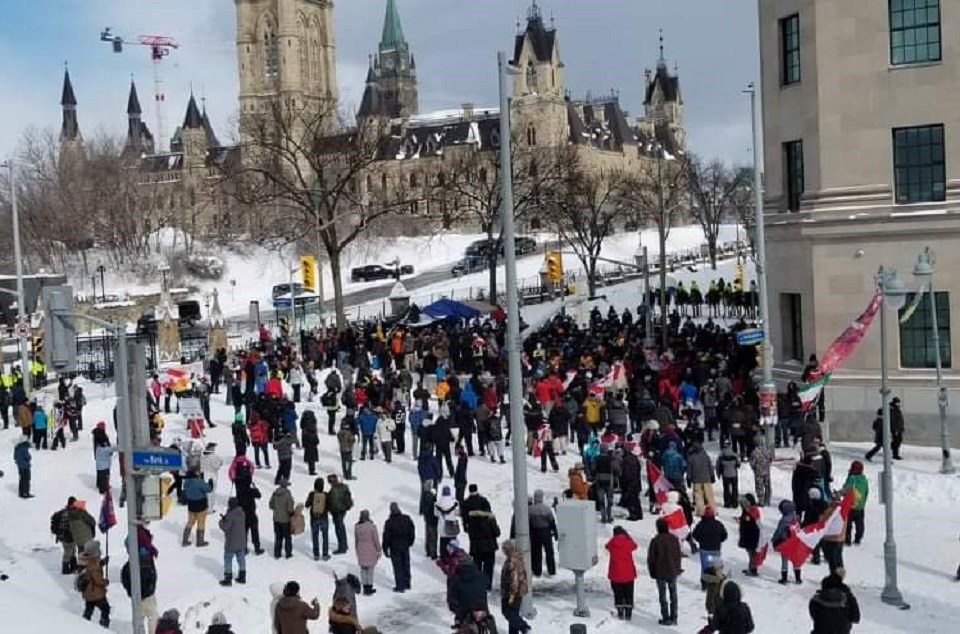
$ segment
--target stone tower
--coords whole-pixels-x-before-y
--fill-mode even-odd
[[[569,139],[569,129],[564,91],[563,71],[564,66],[560,58],[556,28],[545,26],[540,6],[534,1],[528,11],[526,26],[515,38],[514,54],[510,63],[514,68],[512,114],[514,128],[520,136],[520,142],[532,146],[539,145],[556,146]]]
[[[644,119],[654,126],[659,125],[669,127],[682,146],[686,146],[683,125],[683,102],[679,79],[676,73],[671,74],[668,68],[664,53],[664,39],[661,31],[659,42],[659,57],[655,73],[647,70],[645,74],[645,82]]]
[[[68,69],[64,69],[64,76],[61,100],[62,114],[62,122],[59,140],[60,166],[62,170],[72,170],[77,168],[84,155],[83,148],[83,140],[80,132],[77,115],[77,102]]]
[[[237,46],[240,86],[239,100],[241,137],[250,117],[267,109],[267,103],[278,98],[295,107],[312,101],[335,105],[338,97],[333,20],[333,2],[329,0],[234,0],[236,7],[237,31]]]
[[[154,154],[154,138],[142,119],[142,111],[135,83],[131,80],[130,90],[127,109],[128,123],[128,131],[122,155],[124,160],[135,160],[144,155]]]
[[[418,114],[418,91],[415,59],[404,36],[399,13],[395,0],[388,0],[381,39],[377,55],[371,56],[365,90],[357,116],[360,123],[373,118],[382,118],[391,119]]]

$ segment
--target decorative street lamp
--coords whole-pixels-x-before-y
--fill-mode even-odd
[[[933,341],[935,352],[935,363],[937,390],[938,394],[937,401],[939,414],[942,461],[940,473],[945,474],[952,474],[956,472],[952,463],[948,420],[947,416],[948,400],[947,388],[944,384],[942,376],[942,363],[939,334],[936,293],[933,281],[935,255],[928,246],[919,256],[913,271],[914,278],[921,284],[921,292],[925,287],[929,295]]]
[[[880,347],[882,420],[883,470],[881,484],[881,499],[885,512],[885,538],[884,545],[885,583],[881,596],[883,602],[907,610],[910,606],[905,603],[897,585],[897,556],[894,532],[894,515],[892,473],[891,429],[889,400],[887,346],[887,310],[896,313],[905,304],[907,289],[895,270],[881,266],[875,279],[877,287],[882,293],[883,306],[880,311]]]
[[[96,271],[99,273],[101,281],[101,286],[102,300],[105,304],[106,300],[105,289],[105,284],[104,280],[106,267],[101,263],[97,266]]]

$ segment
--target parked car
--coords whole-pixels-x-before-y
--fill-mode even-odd
[[[520,236],[515,239],[515,251],[517,255],[524,255],[536,252],[537,246],[536,241],[532,238]]]
[[[351,280],[354,282],[366,282],[376,280],[396,278],[396,269],[376,264],[353,268],[351,271]]]
[[[414,265],[401,265],[400,270],[401,275],[410,275],[414,274]]]
[[[458,261],[451,269],[451,274],[456,277],[472,273],[483,270],[487,267],[487,257],[469,256]]]
[[[472,242],[465,250],[465,255],[468,257],[487,257],[492,249],[492,244],[485,239]]]

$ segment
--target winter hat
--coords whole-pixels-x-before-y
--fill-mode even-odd
[[[70,496],[67,501],[67,508],[72,508],[76,502],[76,498],[74,496]]]
[[[669,526],[666,520],[661,518],[656,521],[656,527],[658,534],[665,534],[669,532]]]
[[[715,518],[716,514],[714,506],[705,506],[703,513],[703,518]]]
[[[226,625],[227,621],[225,616],[222,612],[218,611],[212,618],[211,625]]]
[[[809,489],[808,493],[808,497],[812,500],[821,500],[822,496],[821,491],[817,488],[814,487]]]
[[[278,483],[279,486],[285,488],[290,486],[290,481],[286,478],[281,478]]]
[[[160,619],[167,621],[171,621],[178,624],[179,620],[180,614],[178,610],[174,608],[164,611]]]
[[[477,493],[478,491],[478,486],[475,484],[470,484],[468,488],[469,493]]]
[[[283,591],[283,596],[288,597],[293,597],[298,595],[300,591],[300,585],[295,581],[290,581],[285,584]]]
[[[862,475],[864,468],[863,462],[856,460],[851,463],[849,471],[851,475]]]
[[[96,425],[96,429],[105,430],[106,430],[106,423],[103,421],[99,421]]]
[[[395,515],[401,513],[399,505],[395,502],[392,502],[389,507],[391,515]]]
[[[83,549],[83,553],[85,556],[99,558],[101,554],[100,543],[96,540],[90,540],[84,544]]]
[[[363,509],[365,510],[361,510],[359,517],[359,521],[361,522],[365,522],[370,521],[370,515],[369,510]]]

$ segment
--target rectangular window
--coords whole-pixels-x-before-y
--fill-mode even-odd
[[[900,324],[900,362],[902,368],[934,368],[936,351],[933,339],[933,321],[929,294],[925,294],[909,319]],[[949,292],[938,290],[935,294],[937,323],[942,368],[951,368],[950,310],[949,301]],[[906,305],[900,311],[901,318],[913,303],[916,294],[908,294]]]
[[[893,129],[893,135],[896,202],[900,204],[945,201],[945,166],[944,129],[943,125],[929,125],[917,127]]]
[[[780,298],[781,307],[782,351],[782,359],[802,361],[804,357],[803,351],[802,320],[802,312],[801,295],[797,293],[781,293]]]
[[[939,0],[889,0],[890,38],[890,60],[893,65],[920,63],[941,60],[941,37]]]
[[[781,60],[781,85],[786,86],[799,83],[801,75],[800,60],[800,23],[798,13],[780,20]]]
[[[801,197],[805,188],[804,175],[803,142],[799,140],[783,143],[783,153],[784,157],[787,201],[787,211],[798,212],[800,208]]]

